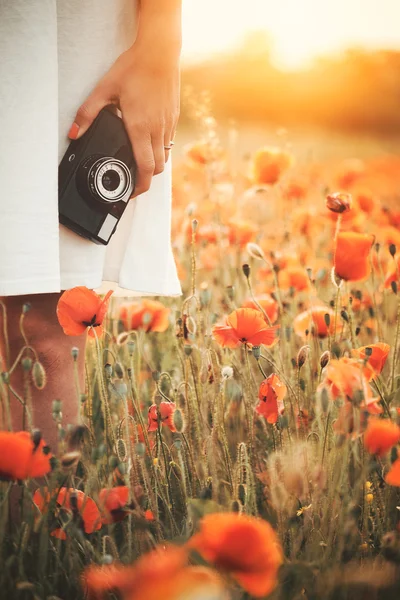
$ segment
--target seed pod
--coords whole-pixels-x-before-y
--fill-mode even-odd
[[[321,369],[325,368],[329,362],[331,357],[330,353],[328,350],[321,355],[320,359],[320,363]]]
[[[189,357],[192,353],[192,346],[189,344],[185,344],[184,347],[184,351],[185,355]]]
[[[396,281],[392,281],[391,284],[392,291],[397,295],[397,292],[398,288],[397,283]]]
[[[71,354],[74,360],[76,361],[79,355],[79,349],[77,347],[73,347],[71,350]]]
[[[22,309],[22,313],[25,314],[31,309],[31,305],[28,301],[27,303],[24,303]]]
[[[259,346],[253,346],[252,349],[252,353],[255,359],[258,361],[261,355],[261,347]]]
[[[342,309],[344,310],[341,310],[341,313],[340,313],[343,320],[348,323],[349,321],[349,316],[346,310]]]
[[[32,379],[35,386],[38,390],[42,390],[45,387],[46,383],[46,373],[44,368],[40,361],[36,360],[33,365],[32,374]]]
[[[2,372],[1,375],[3,382],[7,384],[10,382],[10,377],[8,372]]]
[[[123,368],[119,362],[116,362],[114,365],[114,369],[115,373],[118,378],[122,379],[124,375],[124,371]]]
[[[389,245],[389,251],[392,257],[394,257],[396,254],[397,250],[396,245],[392,243],[392,244]]]
[[[113,368],[111,364],[107,363],[106,363],[104,367],[106,377],[109,378],[112,376],[113,372]]]
[[[26,357],[22,359],[21,362],[22,367],[25,372],[29,372],[32,367],[32,360],[30,357]]]

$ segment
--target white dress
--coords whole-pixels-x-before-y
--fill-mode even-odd
[[[135,0],[0,0],[0,296],[56,292],[80,285],[96,289],[114,287],[117,295],[146,295],[177,296],[182,294],[171,246],[171,160],[167,161],[164,173],[154,177],[149,191],[130,202],[108,246],[102,246],[80,237],[58,223],[58,194],[57,185],[58,165],[69,143],[67,135],[77,109],[118,56],[133,43],[135,35]]]

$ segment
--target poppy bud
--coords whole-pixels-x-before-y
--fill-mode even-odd
[[[124,374],[123,368],[120,363],[116,362],[114,366],[114,370],[117,377],[121,379],[123,378]]]
[[[71,350],[71,354],[74,360],[76,361],[79,355],[79,349],[77,347],[73,347]]]
[[[264,253],[261,247],[255,243],[249,242],[246,247],[248,254],[252,257],[258,259],[264,259],[265,257]]]
[[[184,347],[184,351],[185,355],[189,357],[192,353],[192,346],[188,344],[185,344]]]
[[[392,244],[389,245],[389,251],[392,257],[394,257],[396,254],[397,250],[396,245],[392,243]]]
[[[32,366],[32,360],[30,357],[26,357],[21,360],[21,364],[24,371],[29,372]]]
[[[306,345],[306,346],[301,347],[297,355],[296,365],[300,370],[305,363],[307,359],[308,353],[310,346]]]
[[[182,433],[184,429],[184,421],[182,411],[178,408],[177,407],[174,411],[173,416],[173,423],[175,428],[178,433]]]
[[[251,270],[249,264],[246,263],[242,265],[242,269],[244,274],[246,278],[249,278]]]
[[[381,243],[377,242],[375,244],[375,252],[378,254],[380,250],[380,244]]]
[[[160,377],[160,372],[158,371],[153,371],[152,373],[152,377],[155,382],[159,381]]]
[[[192,222],[192,231],[195,232],[196,232],[198,225],[198,221],[197,219],[193,219]]]
[[[340,313],[343,320],[348,323],[349,321],[349,317],[347,311],[343,309],[342,311],[341,309],[341,313]]]
[[[108,554],[103,554],[100,559],[100,563],[103,565],[110,565],[112,564],[114,560],[112,556]]]
[[[368,357],[372,356],[373,350],[373,348],[371,347],[366,347],[365,349],[365,353],[366,357]]]
[[[40,430],[38,429],[34,429],[31,434],[32,441],[34,445],[34,451],[37,449],[42,439],[42,435]]]
[[[398,288],[397,283],[396,281],[392,281],[391,284],[391,288],[393,292],[393,293],[397,295],[397,290]]]
[[[62,403],[61,401],[56,399],[52,403],[52,412],[55,413],[59,413],[62,409]]]
[[[321,369],[325,368],[329,362],[330,360],[330,353],[329,351],[325,351],[321,356],[320,359],[320,363]]]
[[[135,452],[139,457],[143,458],[145,455],[146,449],[145,444],[141,442],[137,442],[134,447],[135,451]]]
[[[252,353],[255,359],[258,361],[261,355],[261,350],[260,346],[253,346],[252,351]]]
[[[112,376],[113,372],[113,368],[111,364],[107,363],[104,367],[106,377],[109,378]]]
[[[38,390],[42,390],[45,387],[46,383],[46,374],[45,370],[43,366],[40,362],[36,360],[34,363],[32,371],[32,376],[33,382],[35,386]]]
[[[2,379],[4,383],[8,384],[10,380],[10,377],[8,372],[2,372],[1,375]]]
[[[130,356],[132,356],[134,352],[135,346],[135,342],[131,340],[127,342],[128,351]]]
[[[31,305],[28,301],[27,303],[24,303],[22,307],[22,313],[25,314],[31,309]]]
[[[326,207],[331,211],[335,213],[341,214],[349,211],[352,207],[352,198],[351,194],[343,192],[337,192],[332,194],[328,194],[326,200]]]

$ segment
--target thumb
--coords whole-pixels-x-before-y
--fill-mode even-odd
[[[80,138],[85,133],[99,113],[106,105],[110,104],[111,101],[108,94],[106,94],[104,89],[97,87],[87,98],[79,108],[75,116],[73,124],[72,124],[68,133],[68,137],[73,140]]]

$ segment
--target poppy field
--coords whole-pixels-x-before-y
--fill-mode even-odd
[[[59,442],[50,448],[29,413],[30,386],[46,392],[46,372],[26,342],[18,358],[26,375],[25,396],[17,399],[10,388],[10,366],[2,356],[0,390],[3,421],[11,402],[23,403],[24,420],[0,431],[0,597],[21,599],[228,600],[267,598],[273,600],[391,600],[400,596],[400,157],[388,153],[364,159],[298,160],[287,147],[264,146],[240,158],[219,142],[212,119],[205,118],[204,138],[186,146],[174,166],[172,239],[183,295],[175,298],[122,298],[81,288],[68,289],[59,300],[56,316],[71,344],[71,361],[78,359],[73,336],[87,335],[85,387],[75,389],[80,409],[79,421],[70,425],[63,417],[63,398],[53,399],[52,414]]]

